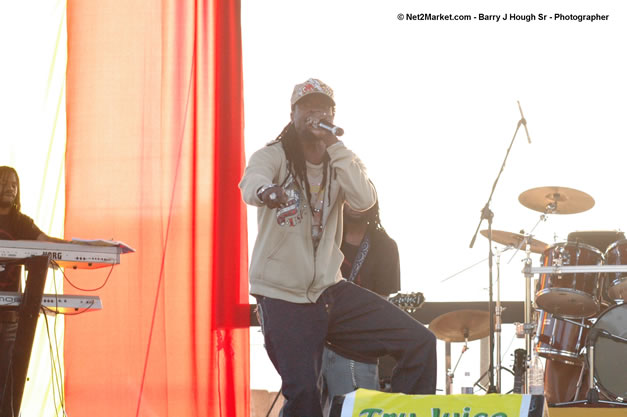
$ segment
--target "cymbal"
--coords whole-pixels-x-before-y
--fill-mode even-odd
[[[583,212],[592,208],[595,203],[594,199],[586,193],[575,189],[556,186],[548,186],[530,189],[524,192],[519,195],[519,202],[526,207],[539,212],[550,214],[571,214]]]
[[[490,332],[489,319],[489,313],[485,311],[465,309],[446,313],[437,317],[430,323],[429,328],[436,336],[439,339],[449,342],[463,342],[467,339],[469,341],[483,338],[488,336]]]
[[[492,240],[499,243],[517,248],[524,239],[525,237],[524,235],[498,230],[492,230]],[[545,243],[536,239],[531,238],[527,241],[530,245],[530,251],[534,253],[542,253],[549,245]],[[479,231],[483,236],[487,238],[488,236],[488,229]],[[523,245],[519,248],[524,251],[526,249]]]

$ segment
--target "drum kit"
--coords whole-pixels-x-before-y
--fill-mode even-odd
[[[587,231],[570,233],[566,241],[550,245],[533,238],[531,234],[521,234],[491,230],[491,240],[517,250],[524,250],[526,257],[523,272],[526,279],[525,322],[517,324],[517,335],[526,339],[526,359],[529,364],[532,349],[546,359],[545,394],[549,403],[560,405],[598,402],[622,406],[627,405],[627,373],[621,361],[627,357],[627,262],[627,240],[621,231]],[[586,193],[567,187],[540,187],[523,192],[519,197],[520,203],[528,208],[542,213],[541,221],[545,221],[547,215],[580,213],[594,207],[594,199]],[[466,342],[490,335],[490,318],[487,312],[473,310],[465,311],[461,310],[445,314],[432,321],[430,328],[438,338],[447,342]],[[495,332],[500,336],[500,300],[497,299]],[[500,390],[500,340],[497,338],[497,381]],[[531,253],[541,254],[541,267],[532,267]],[[447,394],[454,371],[447,374]],[[528,380],[524,385],[524,391],[529,392]],[[482,230],[482,235],[488,237],[488,230]],[[536,275],[534,292],[531,283]]]

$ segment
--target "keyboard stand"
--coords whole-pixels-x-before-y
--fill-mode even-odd
[[[23,300],[19,308],[18,326],[10,373],[13,376],[8,378],[0,406],[0,417],[11,417],[20,415],[20,410],[28,368],[41,306],[45,283],[50,260],[48,256],[37,256],[24,260],[27,276]]]

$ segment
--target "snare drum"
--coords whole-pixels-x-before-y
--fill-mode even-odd
[[[565,273],[563,274],[542,274],[537,284],[535,302],[538,307],[543,310],[558,316],[576,318],[591,317],[599,312],[599,273]],[[603,263],[603,254],[597,248],[578,242],[563,242],[551,246],[542,253],[542,265],[547,266],[568,266],[599,265]]]
[[[544,311],[538,311],[539,315],[538,323],[536,333],[536,349],[539,355],[549,359],[571,364],[577,364],[583,362],[582,349],[584,346],[588,330],[585,326],[584,319],[578,319],[579,325],[557,318],[550,314]]]
[[[616,302],[619,300],[623,302],[627,301],[627,272],[621,272],[619,273],[605,273],[603,280],[603,285],[602,296],[609,301]],[[627,239],[623,239],[615,242],[608,247],[605,254],[606,265],[627,265]]]

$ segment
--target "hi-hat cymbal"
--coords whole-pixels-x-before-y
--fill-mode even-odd
[[[489,313],[485,311],[464,309],[446,313],[435,318],[429,325],[429,329],[435,334],[438,339],[449,342],[463,342],[466,340],[470,341],[483,338],[488,336],[490,332],[489,319]]]
[[[524,235],[498,230],[492,230],[492,240],[498,243],[518,248],[521,242],[525,239]],[[529,237],[528,242],[530,245],[530,251],[534,253],[542,253],[548,246],[547,244],[541,241]],[[480,232],[484,237],[488,238],[488,230],[486,229]],[[526,249],[524,245],[519,248],[524,251]]]
[[[571,214],[583,212],[593,207],[595,203],[594,199],[586,193],[575,189],[556,186],[549,186],[545,187],[534,188],[526,191],[519,195],[519,202],[526,207],[539,212],[550,214]]]

